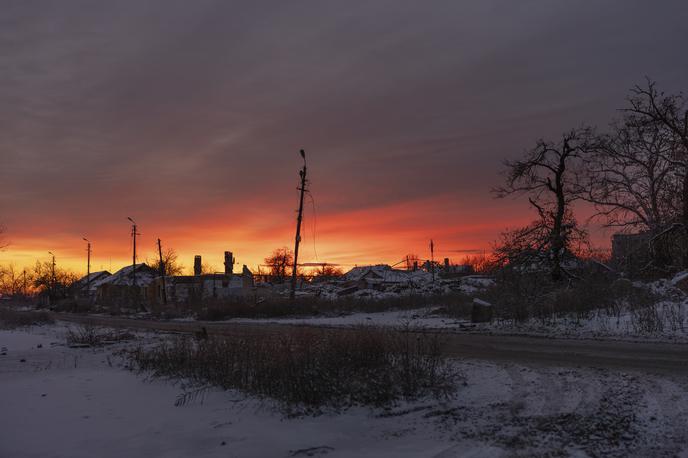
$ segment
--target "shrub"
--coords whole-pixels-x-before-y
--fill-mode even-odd
[[[36,325],[49,324],[54,322],[54,320],[48,312],[42,311],[22,311],[0,308],[0,328],[11,329],[19,327]]]
[[[546,323],[557,318],[574,316],[578,319],[586,319],[595,311],[602,310],[611,316],[618,316],[623,306],[632,309],[645,308],[657,302],[657,296],[647,289],[636,286],[627,281],[612,281],[602,276],[586,275],[568,282],[553,283],[545,277],[534,274],[523,274],[500,278],[496,285],[481,295],[494,305],[498,318],[520,322],[534,318]]]
[[[197,338],[179,337],[153,348],[140,347],[128,354],[133,366],[140,371],[150,372],[155,376],[182,378],[200,384],[219,386],[225,389],[237,389],[256,396],[276,399],[286,407],[303,409],[308,412],[316,412],[323,407],[344,408],[355,405],[384,406],[401,399],[411,400],[426,396],[442,397],[451,395],[457,375],[442,349],[440,336],[413,332],[408,327],[400,331],[369,327],[360,327],[353,330],[321,330],[304,328],[286,331],[280,334]]]
[[[134,339],[136,337],[132,333],[110,330],[104,330],[88,325],[82,325],[75,329],[71,328],[67,330],[66,339],[68,345],[74,347],[96,347],[115,343],[121,341]]]

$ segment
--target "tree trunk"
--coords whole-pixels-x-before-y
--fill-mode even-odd
[[[684,268],[688,266],[688,246],[687,248],[688,240],[688,166],[685,166],[685,172],[683,181],[682,200],[682,220],[684,236],[684,239],[681,247],[682,251],[682,267]]]

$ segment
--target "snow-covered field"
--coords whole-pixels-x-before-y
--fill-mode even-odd
[[[539,368],[465,360],[455,362],[463,376],[454,398],[441,401],[431,400],[384,409],[359,408],[314,417],[286,418],[273,403],[247,398],[236,392],[213,390],[201,398],[176,408],[175,402],[182,391],[181,385],[162,380],[149,380],[122,367],[123,361],[114,353],[131,343],[121,343],[98,349],[65,347],[64,327],[58,325],[0,332],[0,457],[291,457],[295,456],[374,457],[557,456],[688,456],[688,381],[667,377],[587,369]],[[138,334],[138,341],[156,341],[166,337],[162,334]]]

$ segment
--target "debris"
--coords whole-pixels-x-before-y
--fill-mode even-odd
[[[478,298],[474,298],[473,303],[471,317],[471,321],[474,323],[478,323],[491,322],[493,318],[494,310],[492,304]]]

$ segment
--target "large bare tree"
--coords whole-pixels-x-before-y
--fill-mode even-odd
[[[597,148],[588,157],[586,162],[587,174],[586,199],[594,204],[597,211],[596,216],[602,219],[606,226],[645,231],[656,234],[663,230],[675,218],[680,200],[679,178],[674,165],[675,145],[672,134],[656,123],[638,123],[634,117],[627,117],[611,125],[611,132],[601,137]]]
[[[658,128],[665,130],[673,142],[673,153],[670,157],[671,164],[676,170],[680,177],[680,208],[674,224],[683,229],[683,238],[681,260],[683,267],[688,266],[688,250],[685,242],[688,238],[688,101],[682,93],[676,94],[666,94],[658,89],[656,83],[649,78],[644,85],[638,85],[632,89],[628,101],[630,106],[624,110],[628,114],[631,121],[638,125],[654,125]]]
[[[682,93],[676,94],[666,94],[657,88],[656,82],[648,79],[644,86],[637,85],[631,90],[631,94],[628,99],[630,107],[624,110],[629,116],[630,121],[640,125],[656,124],[660,128],[666,129],[673,137],[675,154],[672,158],[673,165],[682,168],[683,185],[682,190],[682,217],[688,222],[688,174],[684,173],[688,166],[688,101]]]
[[[565,272],[562,265],[567,253],[573,251],[573,244],[584,239],[586,234],[578,225],[573,215],[572,204],[583,197],[584,189],[581,185],[581,174],[583,170],[583,163],[589,153],[596,148],[597,138],[592,128],[585,127],[565,132],[557,142],[541,140],[519,160],[505,162],[506,168],[505,186],[494,190],[496,196],[501,198],[512,195],[525,196],[538,215],[537,219],[528,226],[505,234],[501,244],[496,249],[497,256],[510,262],[530,262],[537,258],[538,262],[547,261],[551,276],[554,281],[563,280]]]

